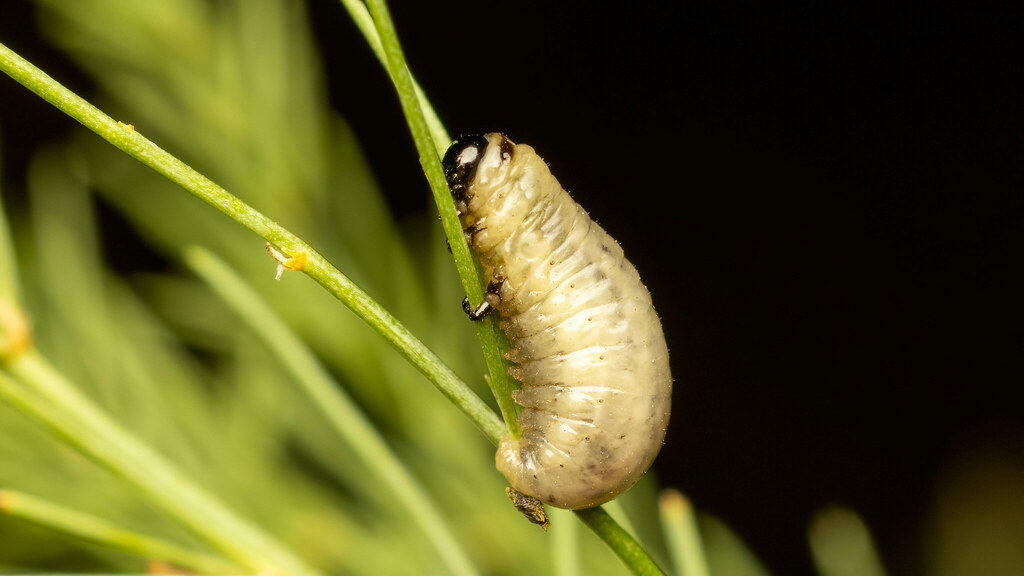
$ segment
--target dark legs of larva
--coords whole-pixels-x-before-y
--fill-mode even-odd
[[[506,487],[506,493],[513,503],[516,508],[531,522],[540,526],[546,531],[550,528],[550,522],[542,502],[535,498],[522,493],[510,487]]]
[[[483,301],[474,309],[470,305],[468,297],[464,298],[462,302],[462,308],[471,321],[480,321],[491,313],[501,302],[500,293],[501,287],[504,281],[503,277],[495,277],[488,285]]]

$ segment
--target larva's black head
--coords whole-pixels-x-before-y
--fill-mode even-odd
[[[480,160],[484,155],[488,142],[484,135],[462,136],[454,142],[446,152],[442,162],[448,184],[452,195],[459,204],[464,205],[468,200],[468,186],[473,178]]]

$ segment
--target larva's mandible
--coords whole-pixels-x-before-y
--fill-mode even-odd
[[[443,164],[468,239],[491,283],[486,301],[473,313],[479,316],[493,306],[501,315],[501,326],[511,342],[512,375],[523,384],[513,397],[522,408],[518,421],[523,431],[522,438],[503,437],[496,455],[496,466],[516,490],[559,508],[580,509],[605,503],[632,486],[647,470],[662,446],[669,418],[672,385],[666,343],[648,291],[616,242],[570,198],[531,147],[515,144],[499,133],[458,139],[446,153]]]

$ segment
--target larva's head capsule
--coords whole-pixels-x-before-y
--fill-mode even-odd
[[[465,212],[465,206],[469,199],[468,189],[474,177],[479,161],[483,158],[488,142],[487,138],[483,134],[462,137],[453,142],[443,158],[442,163],[451,193],[459,208],[460,212]]]

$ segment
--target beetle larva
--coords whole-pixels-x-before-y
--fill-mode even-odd
[[[580,509],[605,503],[632,486],[649,468],[664,440],[670,413],[671,379],[666,342],[648,291],[616,242],[571,199],[530,146],[514,144],[499,133],[457,139],[442,162],[469,242],[491,282],[486,300],[471,316],[481,317],[493,306],[511,343],[512,374],[523,386],[512,397],[522,408],[518,421],[522,429],[522,438],[503,437],[496,455],[496,466],[516,490],[559,508]]]

